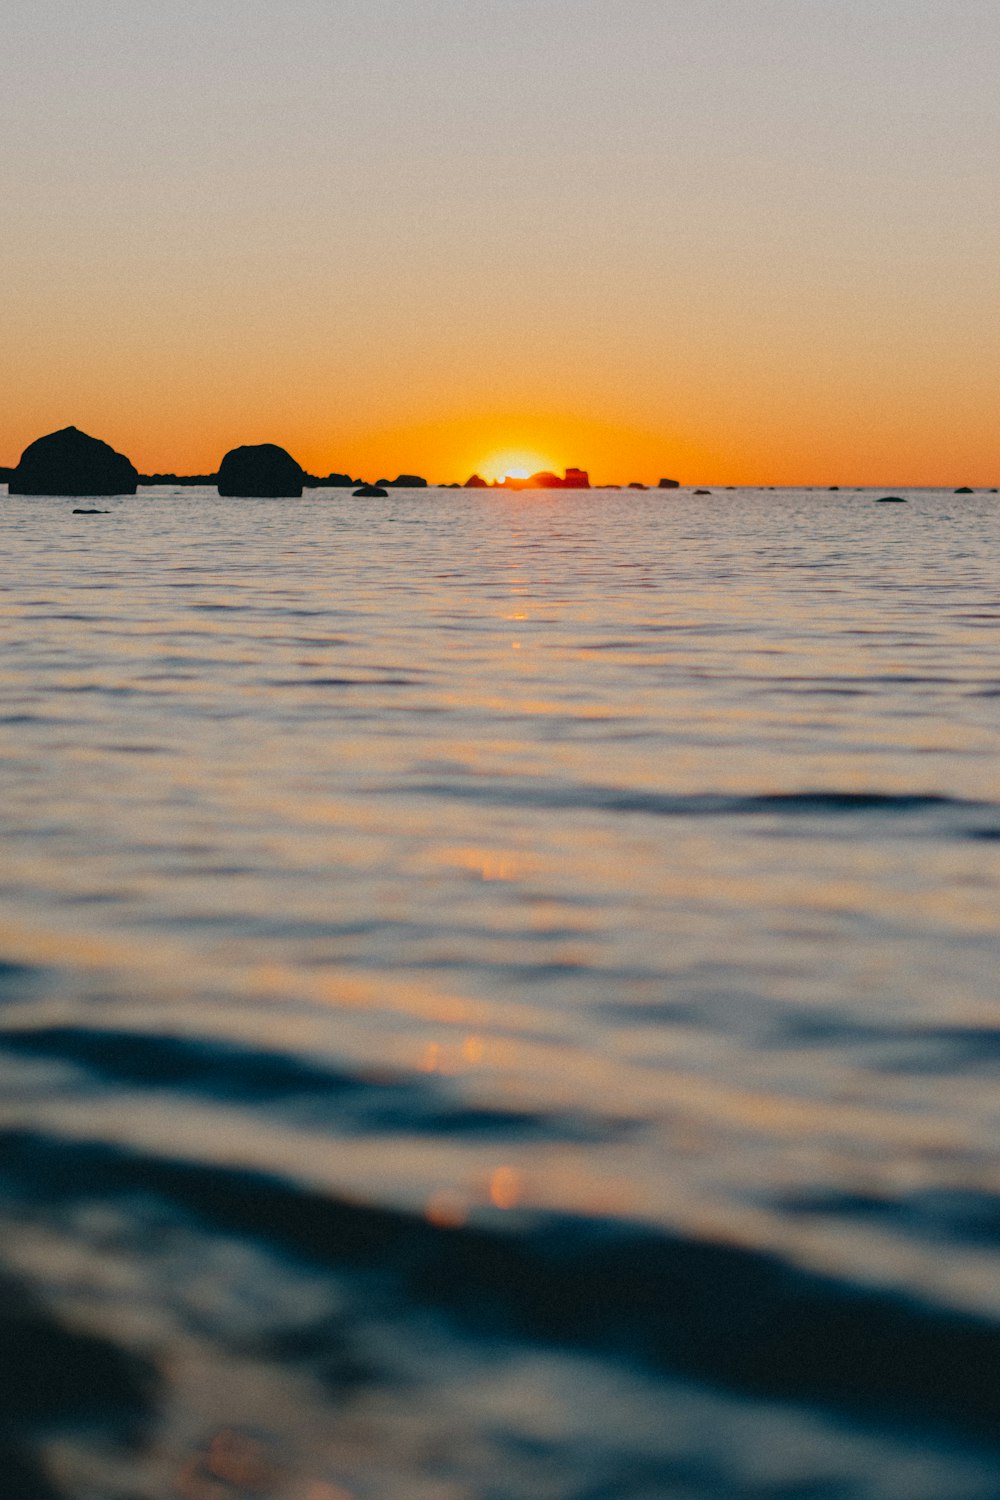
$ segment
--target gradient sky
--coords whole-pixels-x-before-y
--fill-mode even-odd
[[[462,479],[503,454],[590,468],[594,479],[793,483],[1000,484],[1000,3],[996,0],[5,0],[0,48],[0,332],[3,356],[0,463],[12,463],[38,434],[73,422],[127,452],[141,469],[211,470],[236,442],[279,441],[310,469]]]

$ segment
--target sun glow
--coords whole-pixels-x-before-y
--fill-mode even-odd
[[[533,474],[553,468],[550,461],[539,455],[520,450],[502,452],[485,459],[478,471],[484,478],[491,482],[495,480],[502,483],[505,478],[526,479]]]

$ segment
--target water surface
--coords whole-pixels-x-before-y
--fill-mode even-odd
[[[77,517],[71,500],[2,498],[0,785],[1,1342],[10,1350],[6,1465],[21,1496],[99,1500],[273,1496],[291,1500],[585,1500],[995,1497],[1000,1406],[1000,1007],[998,1003],[1000,507],[996,496],[909,492],[906,506],[877,506],[874,492],[396,492],[380,502],[319,490],[299,501],[223,500],[208,491],[150,489]]]

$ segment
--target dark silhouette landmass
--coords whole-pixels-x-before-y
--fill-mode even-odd
[[[377,486],[388,488],[428,488],[428,480],[419,476],[401,473],[395,480],[381,478],[376,482]]]
[[[354,491],[355,497],[372,498],[388,498],[388,491],[380,485],[362,484],[361,487]]]
[[[658,489],[676,489],[680,487],[679,481],[671,478],[661,478],[658,483]]]
[[[482,477],[477,474],[473,474],[466,482],[464,488],[480,489],[489,487],[486,481]]]
[[[321,477],[308,473],[303,473],[303,484],[305,488],[348,488],[365,482],[358,478],[353,479],[347,474],[331,472],[326,477]]]
[[[590,481],[587,472],[577,468],[567,468],[563,478],[548,471],[540,471],[525,479],[506,476],[501,487],[514,490],[535,489],[590,489]]]
[[[218,484],[218,473],[191,475],[180,475],[173,473],[156,473],[152,474],[139,474],[138,479],[140,485],[203,486],[213,486]]]
[[[238,497],[298,498],[302,496],[304,474],[300,466],[283,448],[273,444],[238,447],[225,455],[218,472],[218,491],[221,496]]]
[[[138,473],[128,458],[112,449],[109,445],[71,426],[38,439],[26,448],[17,467],[8,480],[9,493],[13,495],[55,495],[79,497],[136,494]]]

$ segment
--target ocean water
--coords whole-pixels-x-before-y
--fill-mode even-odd
[[[873,492],[531,493],[398,492],[375,502],[318,490],[300,501],[220,500],[212,491],[151,489],[77,517],[71,500],[0,498],[0,1263],[1,1461],[10,1500],[881,1500],[979,1500],[1000,1495],[1000,735],[1000,498],[924,491],[884,507]]]

